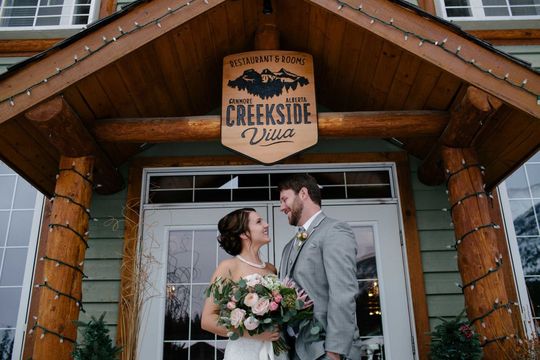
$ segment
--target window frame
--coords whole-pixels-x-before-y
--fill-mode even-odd
[[[522,316],[522,321],[527,338],[533,338],[536,334],[536,326],[525,280],[517,238],[513,222],[513,217],[511,211],[510,203],[507,191],[506,182],[502,182],[497,188],[497,192],[500,200],[502,216],[504,223],[504,228],[506,233],[513,271],[514,279],[517,289],[518,297],[518,301]]]
[[[515,16],[511,15],[510,5],[508,4],[508,0],[505,0],[510,14],[506,16],[486,16],[484,10],[483,12],[484,6],[481,0],[468,0],[469,4],[467,7],[471,9],[472,15],[470,16],[456,17],[447,16],[447,8],[445,5],[444,0],[435,0],[435,5],[438,16],[448,21],[459,23],[472,23],[477,22],[486,23],[494,23],[493,25],[501,23],[514,22],[518,22],[518,24],[525,21],[533,21],[533,26],[526,25],[526,27],[536,28],[540,27],[538,23],[540,19],[540,15]],[[518,25],[518,27],[524,28],[525,26]],[[495,28],[499,26],[492,26],[489,28]],[[510,28],[515,27],[513,23]],[[540,7],[540,4],[536,5]],[[520,4],[518,7],[522,7]]]
[[[91,0],[89,5],[88,20],[87,24],[80,24],[72,25],[70,24],[76,16],[81,16],[75,13],[75,8],[82,5],[76,5],[77,0],[64,0],[61,13],[50,17],[60,17],[60,24],[56,25],[35,25],[38,18],[38,12],[40,8],[39,0],[36,6],[36,11],[33,17],[33,22],[32,26],[0,26],[0,39],[6,39],[25,38],[29,36],[34,37],[36,32],[39,31],[39,38],[68,37],[83,29],[89,24],[98,19],[99,15],[101,0]],[[0,17],[2,16],[5,6],[5,0],[0,5]]]

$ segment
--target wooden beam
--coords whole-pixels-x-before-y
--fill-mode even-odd
[[[425,11],[432,15],[436,15],[436,9],[435,7],[434,0],[418,0],[418,6]]]
[[[4,56],[28,56],[40,52],[44,51],[48,49],[61,40],[62,39],[18,39],[14,40],[0,40],[0,53]]]
[[[73,321],[78,320],[79,310],[82,305],[82,265],[87,247],[85,234],[89,225],[89,213],[85,210],[90,207],[92,192],[92,187],[85,174],[92,174],[94,159],[90,157],[73,158],[62,157],[59,164],[60,169],[73,169],[73,171],[60,171],[56,184],[55,191],[58,200],[54,202],[50,219],[50,233],[46,247],[43,277],[40,281],[39,289],[40,293],[39,310],[34,330],[34,336],[40,336],[34,343],[33,359],[51,359],[66,360],[72,358],[73,342],[77,336],[77,328]]]
[[[530,68],[499,54],[491,49],[465,37],[443,23],[419,15],[415,12],[393,1],[362,0],[362,13],[355,8],[360,2],[356,1],[350,7],[346,6],[342,7],[337,5],[335,0],[307,0],[323,8],[330,12],[342,17],[368,31],[435,65],[440,68],[517,108],[540,119],[540,107],[537,103],[537,97],[524,91],[518,86],[527,78],[526,88],[536,94],[540,94],[540,75]],[[420,40],[409,35],[414,34],[440,42],[445,39],[444,48],[423,42],[419,47]],[[489,74],[488,69],[492,69],[492,73],[502,77],[509,73],[508,80],[512,81],[516,87]],[[486,71],[483,71],[470,63],[472,59]],[[374,21],[363,13],[374,16],[382,22]],[[393,18],[392,26],[384,25]],[[409,36],[405,37],[404,31],[408,32]],[[403,31],[398,30],[394,27],[400,27]],[[460,50],[456,56],[458,46]]]
[[[9,101],[0,103],[0,123],[20,114],[44,100],[60,92],[78,81],[142,47],[171,30],[176,28],[197,16],[226,1],[224,0],[195,1],[176,12],[172,12],[160,20],[160,26],[156,26],[154,20],[167,14],[167,8],[176,9],[180,4],[175,0],[159,0],[142,3],[117,19],[93,31],[89,31],[75,41],[39,60],[32,63],[9,76],[0,82],[0,100],[12,97],[14,93],[21,91],[25,92],[23,96],[16,97],[12,106]],[[49,77],[56,72],[56,68],[63,68],[61,75],[50,78],[47,82],[33,88],[29,97],[25,91],[37,82]],[[92,50],[102,49],[94,52],[87,58],[88,53],[86,47]],[[119,31],[120,27],[125,32],[134,31],[128,35],[122,35]],[[110,42],[105,48],[103,38],[107,38]],[[74,65],[75,54],[78,60]],[[142,27],[146,22],[151,25]]]
[[[479,89],[472,86],[468,87],[462,99],[454,104],[450,112],[450,120],[447,126],[437,142],[423,162],[418,171],[419,180],[428,185],[437,185],[443,183],[445,174],[441,166],[441,147],[445,146],[458,148],[471,146],[476,136],[485,124],[498,110],[501,106],[502,102]]]
[[[500,30],[471,30],[467,32],[485,41],[487,41],[494,45],[540,45],[540,29],[502,29]]]
[[[27,112],[25,116],[50,142],[59,152],[61,155],[72,157],[92,156],[96,158],[95,171],[95,179],[97,186],[96,191],[104,194],[116,192],[123,187],[123,180],[121,175],[111,161],[96,143],[94,139],[84,126],[76,113],[62,97],[55,97],[53,99],[41,104]]]
[[[448,171],[447,178],[449,198],[452,209],[452,219],[455,229],[458,267],[460,272],[468,317],[480,335],[484,353],[484,359],[491,360],[514,357],[517,341],[513,336],[519,333],[519,329],[515,328],[510,314],[512,310],[519,310],[517,299],[509,297],[505,287],[502,264],[511,262],[498,248],[496,231],[502,231],[495,223],[490,215],[490,199],[485,192],[482,171],[478,165],[478,160],[475,149],[469,148],[465,149],[442,147],[442,157],[444,166]]]
[[[318,118],[319,136],[330,138],[352,137],[367,138],[420,137],[439,136],[447,124],[449,117],[446,112],[436,111],[389,111],[383,112],[320,113]],[[154,143],[188,141],[203,141],[218,140],[220,136],[220,115],[208,116],[168,118],[139,118],[98,120],[92,130],[97,140],[102,142]]]

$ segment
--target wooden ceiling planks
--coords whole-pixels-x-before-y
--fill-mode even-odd
[[[247,35],[246,30],[244,26],[243,1],[227,1],[225,5],[227,16],[230,43],[229,41],[229,49],[230,53],[237,53],[241,52],[246,51],[247,47],[246,40]],[[253,36],[253,33],[248,35]]]
[[[295,51],[308,52],[308,45],[310,13],[312,8],[307,2],[303,1],[278,0],[276,3],[276,12],[279,14],[294,14],[294,22],[288,15],[277,15],[277,25],[280,32],[281,48],[284,50],[291,50]]]
[[[64,90],[62,94],[66,100],[70,105],[77,113],[84,124],[88,127],[92,125],[95,119],[95,115],[90,108],[88,104],[85,100],[80,91],[76,85],[72,85]]]
[[[357,66],[354,72],[354,80],[349,97],[349,101],[347,107],[344,111],[358,111],[363,109],[369,98],[369,86],[374,78],[376,65],[377,65],[384,43],[383,39],[368,32],[363,43],[362,49],[360,54],[360,58],[363,61],[358,61]]]
[[[344,45],[343,42],[343,38],[347,22],[338,17],[330,15],[327,21],[327,32],[324,41],[325,41],[323,55],[321,62],[322,67],[321,76],[317,83],[321,83],[319,92],[322,99],[327,99],[325,105],[328,106],[333,102],[332,95],[337,87],[336,84],[340,84],[342,79],[337,76],[337,71],[339,67],[341,52]]]
[[[423,61],[421,67],[422,71],[417,72],[414,82],[410,90],[409,94],[403,108],[407,110],[418,109],[423,109],[427,99],[433,90],[441,74],[441,70],[435,66]]]
[[[396,72],[399,67],[399,65],[403,51],[396,46],[388,42],[385,42],[382,47],[377,65],[374,71],[374,76],[369,87],[368,97],[365,105],[365,109],[368,110],[382,109],[386,100],[393,81],[396,76]]]
[[[158,65],[163,75],[168,81],[165,82],[165,88],[174,100],[176,107],[176,112],[178,116],[184,116],[193,112],[193,107],[188,95],[187,84],[182,71],[178,71],[181,67],[180,60],[177,53],[171,35],[165,35],[153,42],[153,50],[156,54],[157,67]]]
[[[432,110],[436,110],[447,109],[454,100],[456,95],[463,83],[461,80],[450,74],[444,71],[443,71],[437,81],[424,106],[424,108]]]
[[[89,76],[79,81],[76,86],[85,101],[89,106],[95,117],[96,118],[114,117],[118,115],[116,109],[104,90],[96,75],[89,75]]]
[[[313,7],[310,12],[309,21],[309,32],[307,45],[313,57],[315,66],[315,79],[322,79],[329,70],[323,60],[324,58],[325,43],[330,40],[327,31],[327,26],[329,14],[326,10],[320,7]],[[317,86],[317,94],[318,98],[322,86]]]
[[[402,109],[411,91],[414,81],[422,63],[420,58],[406,51],[402,54],[396,74],[392,83],[385,103],[383,107],[386,110],[393,110]]]
[[[129,88],[123,80],[114,63],[96,73],[97,78],[103,89],[116,111],[121,117],[140,116],[140,113],[137,108],[136,103],[130,95]]]
[[[329,98],[328,105],[336,109],[344,109],[348,104],[350,94],[354,84],[355,73],[358,65],[363,63],[363,58],[361,57],[364,40],[366,36],[366,32],[348,22],[341,42],[343,43],[340,53],[340,58],[336,72],[336,81],[330,94],[335,94]]]

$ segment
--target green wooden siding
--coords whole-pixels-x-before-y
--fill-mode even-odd
[[[9,66],[13,65],[13,64],[17,63],[26,59],[26,57],[0,57],[0,74],[6,72]]]
[[[528,45],[526,46],[497,46],[497,49],[501,50],[509,54],[528,62],[538,71],[540,71],[540,45]]]

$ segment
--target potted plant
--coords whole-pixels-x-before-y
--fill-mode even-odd
[[[449,320],[440,318],[443,322],[436,326],[434,330],[431,334],[432,338],[431,345],[431,360],[477,360],[482,358],[482,349],[480,345],[479,336],[475,331],[467,319],[463,317],[463,312],[453,319]]]

